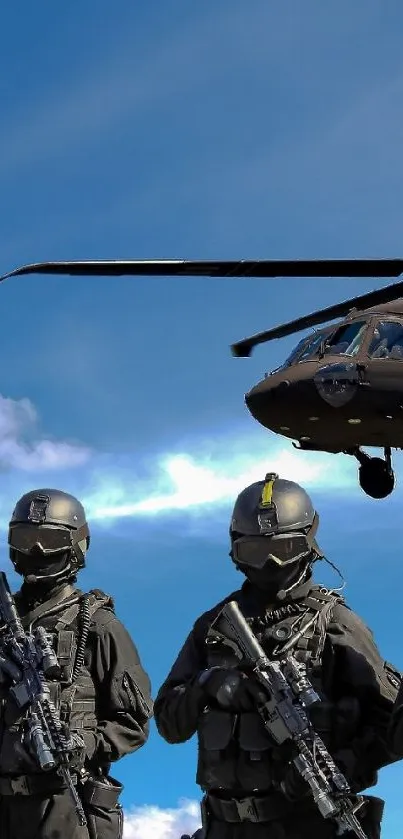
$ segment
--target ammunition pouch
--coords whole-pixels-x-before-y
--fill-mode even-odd
[[[124,786],[111,777],[101,776],[99,777],[91,777],[81,785],[80,798],[82,802],[87,820],[87,825],[90,839],[123,839],[123,810],[118,801]]]
[[[238,725],[238,740],[240,749],[248,754],[251,761],[259,761],[263,758],[267,758],[267,752],[273,748],[273,742],[266,730],[262,719],[258,713],[254,712],[240,714]]]
[[[271,764],[270,755],[273,748],[273,743],[266,731],[259,715],[252,712],[238,715],[223,711],[209,710],[201,715],[198,729],[199,751],[197,782],[202,788],[211,789],[223,788],[228,790],[237,786],[245,790],[266,789],[271,786]],[[234,747],[238,756],[238,762],[234,761]]]

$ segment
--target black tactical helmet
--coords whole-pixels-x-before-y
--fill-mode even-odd
[[[45,557],[51,558],[68,551],[71,567],[76,570],[85,566],[85,553],[90,543],[90,534],[83,506],[74,496],[56,489],[37,489],[23,495],[17,502],[9,524],[8,542],[11,558],[14,562],[14,553],[29,554],[35,546],[39,546]]]
[[[243,537],[274,537],[289,533],[292,539],[272,539],[282,548],[283,554],[282,562],[294,561],[305,553],[322,557],[323,555],[314,538],[319,525],[319,517],[309,496],[303,488],[294,482],[279,478],[275,473],[269,473],[263,481],[259,481],[249,486],[241,492],[235,503],[230,526],[230,536],[232,544]],[[287,549],[290,553],[287,560]]]

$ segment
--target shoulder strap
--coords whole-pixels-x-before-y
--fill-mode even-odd
[[[62,591],[57,593],[55,596],[40,604],[20,618],[25,629],[41,618],[45,618],[64,610],[71,604],[75,604],[79,601],[80,592],[71,586],[67,586]],[[15,597],[16,606],[18,611],[21,601],[21,595],[19,591]]]
[[[62,614],[56,624],[55,628],[57,632],[67,627],[72,625],[77,618],[81,610],[81,606],[84,600],[88,603],[87,609],[90,619],[100,608],[107,608],[113,611],[114,605],[113,600],[111,596],[98,589],[92,589],[86,594],[82,594],[79,603],[75,603]]]
[[[343,598],[338,594],[324,588],[319,588],[311,591],[306,603],[309,612],[316,612],[316,619],[309,627],[300,639],[297,645],[300,650],[304,650],[308,654],[312,668],[320,664],[326,639],[326,632],[331,619],[333,608],[337,602],[343,602]]]
[[[331,613],[336,602],[343,599],[331,591],[322,587],[315,587],[310,591],[303,604],[305,608],[298,633],[281,647],[281,654],[292,649],[300,651],[304,659],[309,659],[313,667],[320,663],[326,637],[326,630],[331,618]]]
[[[114,612],[114,601],[111,595],[107,594],[101,590],[97,589],[91,589],[87,596],[90,601],[90,609],[91,617],[99,608],[106,608]]]
[[[57,622],[55,627],[56,631],[63,630],[72,625],[79,615],[83,601],[86,601],[87,605],[87,613],[90,619],[100,608],[108,608],[113,611],[114,607],[114,603],[112,597],[97,589],[93,589],[87,594],[81,595],[79,603],[76,603],[66,610]]]

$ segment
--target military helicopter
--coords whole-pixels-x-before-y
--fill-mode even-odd
[[[353,455],[359,463],[359,483],[364,492],[374,498],[385,498],[393,492],[395,481],[390,450],[403,448],[403,280],[388,286],[315,312],[233,344],[231,349],[234,356],[247,358],[257,345],[327,323],[325,327],[303,338],[283,364],[268,374],[245,395],[245,402],[252,416],[264,427],[293,441],[295,448]],[[403,272],[403,259],[320,260],[197,261],[185,260],[104,260],[36,263],[20,267],[0,277],[0,282],[10,277],[32,273],[98,276],[136,276],[287,277],[399,277]],[[371,457],[361,450],[363,446],[383,448],[384,459]],[[342,318],[332,326],[327,322]]]

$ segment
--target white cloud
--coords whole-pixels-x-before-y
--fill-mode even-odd
[[[87,448],[65,442],[52,441],[47,439],[24,441],[24,436],[32,436],[37,422],[37,415],[34,407],[29,399],[14,400],[0,396],[0,471],[7,471],[14,469],[30,472],[46,470],[69,468],[81,465],[87,461],[90,453]]]
[[[235,437],[227,434],[215,439],[195,439],[188,442],[184,451],[138,456],[137,452],[119,456],[92,452],[84,446],[63,441],[53,441],[38,435],[36,410],[28,399],[13,400],[0,396],[0,524],[4,525],[8,520],[10,509],[10,492],[16,498],[36,485],[47,486],[54,482],[57,473],[57,485],[82,499],[90,521],[111,528],[115,521],[123,519],[157,519],[185,512],[189,519],[214,514],[230,506],[243,488],[273,471],[282,477],[294,480],[313,490],[333,492],[356,486],[356,465],[353,459],[321,453],[296,452],[288,443],[272,437],[266,445],[258,432],[247,437]]]
[[[192,834],[200,825],[200,808],[197,802],[184,800],[179,802],[178,807],[171,809],[162,809],[157,806],[144,806],[135,808],[125,815],[123,839],[180,839],[182,834]]]
[[[247,453],[235,455],[228,448],[228,439],[224,439],[214,457],[180,454],[165,457],[161,459],[151,480],[138,483],[134,476],[130,478],[114,476],[105,470],[97,488],[87,494],[84,500],[90,519],[102,521],[133,517],[160,516],[181,511],[197,512],[201,508],[215,508],[228,505],[245,486],[263,478],[268,471],[276,472],[283,477],[301,482],[307,487],[337,489],[351,485],[353,478],[345,460],[335,461],[335,456],[288,451],[285,446],[278,446],[258,452],[254,451],[253,440],[243,442]]]

